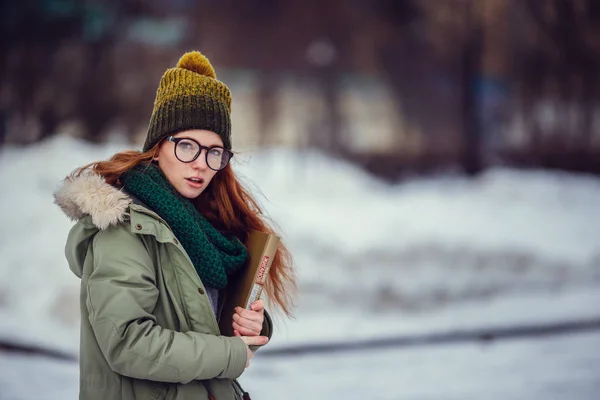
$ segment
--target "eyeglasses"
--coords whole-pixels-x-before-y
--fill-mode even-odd
[[[188,163],[192,162],[198,158],[203,150],[206,150],[205,154],[207,166],[212,170],[219,171],[226,167],[233,155],[231,151],[220,146],[214,146],[208,147],[200,145],[196,140],[189,138],[176,138],[172,136],[168,136],[166,139],[175,144],[174,149],[174,154],[178,160],[184,163]]]

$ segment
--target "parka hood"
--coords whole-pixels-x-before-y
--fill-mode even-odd
[[[69,218],[78,222],[70,231],[65,248],[65,254],[70,268],[75,275],[81,278],[90,242],[97,233],[122,223],[128,217],[128,209],[133,200],[126,193],[109,184],[100,175],[88,173],[75,177],[67,177],[54,194],[54,201]]]
[[[76,222],[89,214],[93,223],[99,230],[104,230],[111,226],[116,225],[124,221],[127,209],[133,200],[124,192],[107,183],[101,175],[91,174],[83,174],[77,177],[70,177],[66,178],[54,194],[55,203],[59,206],[66,215]]]

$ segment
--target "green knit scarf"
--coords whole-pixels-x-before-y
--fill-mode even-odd
[[[204,285],[213,288],[222,289],[227,285],[229,276],[244,264],[248,256],[247,250],[242,243],[233,236],[227,237],[222,234],[202,216],[189,199],[184,197],[172,187],[158,167],[152,164],[141,164],[121,175],[120,179],[126,191],[135,196],[157,213],[167,222],[186,251]]]

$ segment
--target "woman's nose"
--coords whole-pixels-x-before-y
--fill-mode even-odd
[[[192,166],[195,168],[204,170],[208,168],[208,166],[206,160],[206,149],[201,149],[200,153],[196,159],[192,162]]]

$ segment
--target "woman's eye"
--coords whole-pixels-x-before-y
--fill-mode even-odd
[[[193,147],[192,143],[188,142],[181,142],[180,141],[179,146],[182,150],[191,150]]]
[[[216,149],[211,149],[210,152],[211,155],[214,156],[220,157],[222,154],[222,150],[220,149],[218,149],[214,148]]]

